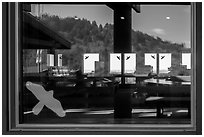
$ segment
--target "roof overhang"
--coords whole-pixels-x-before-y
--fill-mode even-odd
[[[71,47],[71,42],[68,41],[59,34],[48,27],[41,21],[29,13],[24,11],[23,12],[22,27],[23,33],[22,31],[23,39],[23,48],[28,49],[70,49]]]

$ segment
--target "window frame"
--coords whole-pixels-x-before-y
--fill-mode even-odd
[[[174,127],[170,127],[162,125],[158,126],[136,125],[125,124],[119,125],[120,124],[112,125],[93,124],[83,125],[84,124],[78,125],[73,124],[65,125],[45,124],[41,125],[37,124],[19,124],[19,105],[19,94],[18,94],[21,89],[20,85],[21,85],[22,78],[21,77],[22,71],[19,66],[21,65],[19,60],[22,60],[21,54],[22,54],[20,46],[22,39],[17,37],[20,36],[21,24],[22,17],[20,15],[21,3],[17,3],[11,2],[9,3],[3,2],[2,7],[3,16],[2,17],[3,28],[2,49],[2,77],[3,75],[2,84],[2,128],[3,134],[94,134],[159,134],[202,134],[202,68],[202,34],[201,30],[202,26],[202,3],[191,3],[191,40],[193,44],[192,53],[193,57],[192,63],[193,73],[191,90],[196,92],[190,97],[194,102],[190,105],[194,110],[191,111],[193,119],[190,126],[188,124],[186,127],[182,125],[178,125]]]

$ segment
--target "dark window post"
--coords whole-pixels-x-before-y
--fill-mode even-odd
[[[122,87],[119,87],[116,92],[115,96],[114,115],[115,118],[130,118],[132,117],[131,98],[131,94],[130,89],[123,87],[125,85],[124,66],[124,53],[130,53],[131,51],[131,7],[127,5],[121,4],[116,4],[114,7],[114,52],[117,53],[121,53],[121,83]]]

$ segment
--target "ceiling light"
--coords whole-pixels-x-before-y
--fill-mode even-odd
[[[167,16],[166,19],[169,20],[171,18]]]

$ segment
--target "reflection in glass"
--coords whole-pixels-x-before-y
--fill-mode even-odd
[[[95,53],[90,54],[86,53],[85,55],[84,53],[84,73],[95,73],[95,62],[98,61],[99,61],[99,54]]]
[[[190,40],[190,12],[189,5],[141,5],[141,13],[132,12],[131,47],[131,51],[122,51],[123,48],[115,50],[113,35],[114,34],[113,15],[114,11],[110,6],[106,5],[42,4],[32,5],[32,11],[25,13],[41,27],[32,27],[33,23],[28,21],[23,20],[23,27],[26,32],[24,35],[23,40],[27,42],[23,47],[23,78],[22,105],[23,122],[28,123],[77,123],[84,124],[84,122],[93,123],[111,123],[118,121],[114,119],[115,107],[115,103],[121,105],[120,107],[132,109],[131,113],[132,117],[125,122],[140,124],[149,123],[153,124],[162,122],[166,124],[176,123],[190,123],[190,110],[191,95],[190,91],[191,81],[191,46],[188,44]],[[33,114],[32,110],[39,101],[26,86],[26,82],[31,82],[31,85],[37,85],[43,89],[43,93],[51,98],[60,101],[63,112],[64,119],[60,117],[45,107],[40,112],[37,116]],[[33,33],[31,38],[26,35]],[[66,45],[66,41],[71,44]],[[44,49],[40,49],[42,45]],[[122,21],[127,21],[123,18]]]
[[[159,53],[159,73],[168,73],[169,71],[170,66],[171,68],[171,53]]]
[[[126,77],[125,80],[125,84],[136,84],[136,78],[134,77]]]
[[[139,103],[143,104],[146,111],[157,108],[154,112],[148,113],[143,113],[138,116],[141,117],[156,117],[163,118],[167,121],[169,120],[168,118],[176,120],[177,119],[190,123],[191,115],[191,77],[191,48],[192,48],[190,40],[191,32],[191,11],[191,5],[152,5],[146,4],[141,6],[141,12],[142,13],[138,14],[132,9],[132,52],[137,54],[137,66],[136,70],[137,82],[137,86],[138,90],[136,90],[134,95],[137,99],[133,99],[135,102],[139,100],[142,101]],[[146,77],[142,80],[140,80],[139,74],[141,75],[148,74],[148,77]],[[135,104],[133,108],[139,106]],[[178,121],[175,123],[179,123]],[[139,111],[142,112],[143,110]]]
[[[150,65],[152,68],[151,72],[154,73],[158,72],[157,71],[157,66],[156,68],[157,62],[157,54],[153,53],[145,53],[145,65]]]
[[[134,53],[125,53],[124,56],[124,60],[125,64],[124,65],[125,69],[125,73],[135,73],[136,71],[136,54]]]
[[[47,54],[47,66],[54,66],[54,55],[52,54]]]
[[[186,65],[187,67],[187,69],[191,69],[191,53],[182,53],[182,65]]]
[[[112,73],[116,74],[121,73],[121,54],[119,53],[111,53],[110,56],[110,73]]]

